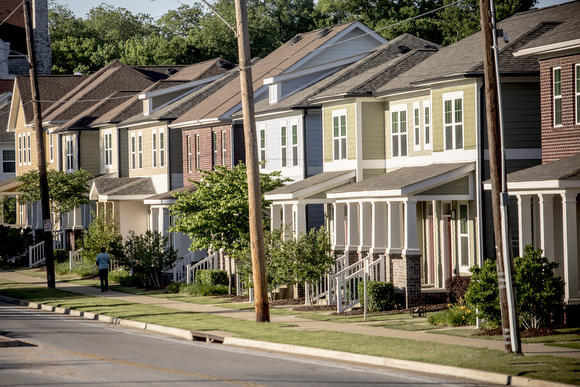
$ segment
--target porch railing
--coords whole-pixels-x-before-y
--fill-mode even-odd
[[[173,282],[184,282],[187,278],[187,265],[191,265],[196,263],[194,252],[190,252],[182,258],[177,261],[173,266],[171,271],[172,273]]]
[[[334,275],[348,267],[348,251],[345,254],[336,259],[331,269],[331,273],[326,275],[322,276],[318,282],[311,284],[305,284],[306,289],[305,300],[305,305],[311,305],[318,300],[326,298],[328,301],[328,305],[336,305],[336,293],[334,290],[334,286],[336,283]]]
[[[82,249],[80,249],[76,251],[69,251],[69,268],[71,271],[75,269],[79,268],[83,266],[83,260],[81,254]]]
[[[53,249],[64,249],[65,247],[64,238],[64,234],[65,234],[63,230],[57,230],[53,232]]]
[[[44,251],[44,241],[41,242],[29,247],[29,267],[31,268],[37,266],[46,261]]]
[[[210,270],[219,268],[218,252],[217,251],[202,260],[192,265],[186,265],[186,280],[187,284],[195,283],[195,273],[199,270]]]
[[[337,312],[340,313],[350,309],[360,302],[358,290],[358,284],[366,279],[367,280],[384,282],[385,278],[385,258],[382,254],[378,259],[371,261],[370,254],[362,260],[357,262],[335,275],[336,280]]]

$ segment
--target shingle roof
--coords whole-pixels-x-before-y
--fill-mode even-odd
[[[277,195],[290,194],[295,193],[299,191],[331,180],[338,177],[350,174],[354,171],[350,170],[342,170],[344,171],[323,172],[313,176],[285,186],[277,188],[267,193],[267,195]]]
[[[193,81],[210,77],[226,73],[229,70],[234,69],[235,65],[221,58],[217,58],[190,65],[169,78],[167,80],[176,81]]]
[[[500,22],[498,27],[508,33],[511,39],[507,44],[500,38],[498,44],[500,60],[500,72],[539,72],[539,63],[535,58],[527,57],[513,57],[512,53],[518,50],[552,30],[557,24],[573,18],[580,18],[580,1],[576,1],[568,3],[517,14]],[[460,41],[442,49],[436,54],[421,63],[411,70],[396,78],[377,91],[378,95],[409,88],[414,84],[425,81],[463,75],[473,72],[478,73],[483,71],[483,52],[482,33],[478,32]]]
[[[140,177],[136,178],[107,178],[95,179],[94,182],[96,188],[99,195],[117,196],[128,195],[155,195],[156,193],[153,183],[149,177]]]
[[[580,180],[580,153],[573,156],[550,162],[532,167],[508,174],[507,177],[508,182],[531,182],[557,180]],[[489,184],[489,180],[485,182]]]
[[[66,75],[38,75],[38,82],[40,98],[43,101],[56,101],[60,100],[68,93],[88,78],[88,76]],[[33,107],[30,102],[32,99],[30,85],[30,79],[28,75],[17,75],[16,82],[20,96],[20,101],[22,105],[26,123],[29,124],[33,122]],[[44,115],[55,102],[43,102],[40,105],[41,111]]]
[[[178,193],[187,192],[191,193],[196,191],[198,186],[194,185],[189,185],[177,189],[156,195],[147,198],[146,200],[151,201],[174,200],[176,200],[174,196],[174,194]]]
[[[269,55],[252,68],[252,74],[253,88],[254,92],[263,86],[263,79],[281,74],[282,72],[298,62],[306,55],[322,45],[356,22],[353,22],[344,24],[333,26],[327,35],[318,39],[319,30],[300,34],[301,39],[294,43],[287,42]],[[240,81],[237,77],[224,86],[217,92],[208,97],[192,109],[175,120],[173,124],[179,124],[211,118],[218,118],[222,116],[233,108],[241,103]]]
[[[358,182],[354,184],[336,188],[327,192],[328,194],[352,192],[381,191],[399,190],[421,182],[450,172],[466,166],[473,163],[450,163],[448,164],[433,164],[425,166],[405,167],[371,178]]]

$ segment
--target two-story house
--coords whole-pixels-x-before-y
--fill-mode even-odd
[[[537,166],[512,173],[507,176],[509,194],[517,199],[517,218],[519,242],[519,255],[523,254],[525,246],[529,244],[541,249],[547,258],[560,264],[555,273],[565,279],[565,292],[566,318],[572,321],[580,317],[580,264],[579,242],[580,238],[580,31],[580,3],[573,2],[551,7],[545,10],[562,16],[552,19],[554,26],[549,31],[514,52],[515,57],[532,59],[539,62],[540,73],[542,164]],[[486,189],[491,189],[490,185],[486,183]]]

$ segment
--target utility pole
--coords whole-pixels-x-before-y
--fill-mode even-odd
[[[265,260],[260,179],[256,133],[255,129],[254,102],[251,67],[251,63],[247,15],[246,0],[235,0],[240,74],[242,107],[243,114],[245,145],[248,181],[250,238],[255,300],[256,322],[270,322],[268,299]]]
[[[27,40],[28,59],[30,68],[29,72],[30,76],[32,101],[33,109],[35,134],[37,146],[39,176],[40,180],[41,201],[43,225],[44,245],[47,270],[47,284],[49,288],[55,288],[55,276],[54,259],[52,235],[52,224],[50,214],[50,208],[48,192],[48,185],[45,154],[44,136],[41,117],[38,81],[36,69],[36,59],[31,15],[30,8],[30,0],[24,0],[24,6],[25,28]]]
[[[490,171],[492,186],[492,201],[495,245],[501,312],[504,349],[506,353],[521,353],[521,346],[517,326],[517,318],[516,299],[514,294],[512,270],[513,266],[513,257],[511,252],[508,225],[508,216],[507,209],[508,201],[507,186],[505,175],[505,162],[503,140],[503,122],[501,114],[501,97],[499,73],[499,63],[497,53],[497,42],[494,6],[490,3],[494,0],[480,0],[481,27],[482,27],[484,51],[484,76],[485,92]]]

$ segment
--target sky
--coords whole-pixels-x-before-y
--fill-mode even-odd
[[[56,2],[63,5],[67,5],[70,10],[74,12],[77,17],[84,17],[89,10],[94,7],[99,5],[104,2],[115,6],[125,8],[129,10],[133,13],[143,13],[148,14],[155,19],[163,15],[169,10],[176,9],[182,4],[186,4],[190,5],[202,1],[190,0],[103,0],[56,0]],[[541,8],[570,1],[568,0],[539,0],[537,7]],[[213,0],[208,1],[213,4]]]

